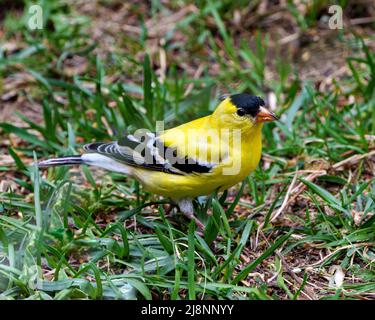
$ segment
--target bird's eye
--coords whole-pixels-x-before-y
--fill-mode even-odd
[[[246,114],[245,110],[244,110],[241,108],[240,107],[237,111],[237,115],[242,116],[244,116]]]

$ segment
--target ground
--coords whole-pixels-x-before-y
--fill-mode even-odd
[[[0,297],[7,299],[136,299],[373,299],[375,294],[374,268],[375,218],[375,107],[374,5],[369,1],[340,3],[344,10],[344,29],[328,29],[328,1],[316,1],[308,5],[301,1],[220,2],[208,1],[97,1],[44,1],[44,27],[41,31],[27,28],[29,1],[16,1],[0,14],[0,288]],[[222,93],[245,91],[265,97],[269,108],[282,117],[280,122],[265,125],[263,135],[264,149],[260,167],[242,183],[225,193],[196,200],[196,213],[207,226],[203,236],[182,215],[168,212],[168,200],[146,192],[135,182],[120,175],[86,168],[61,168],[39,171],[33,164],[35,159],[79,153],[84,142],[108,140],[141,127],[154,128],[154,121],[164,119],[168,127],[208,114],[214,109]]]

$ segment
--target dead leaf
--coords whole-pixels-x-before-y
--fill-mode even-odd
[[[333,274],[329,279],[329,287],[332,288],[339,289],[337,288],[342,288],[343,283],[345,276],[345,275],[341,267],[342,266],[335,265],[330,268],[330,273],[334,272],[333,273]]]

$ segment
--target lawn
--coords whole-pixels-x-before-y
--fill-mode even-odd
[[[0,299],[260,299],[264,300],[375,299],[375,10],[371,1],[338,1],[343,9],[343,29],[329,29],[328,1],[275,1],[150,1],[97,0],[93,1],[38,1],[18,0],[0,14]],[[280,116],[280,121],[266,124],[263,130],[263,156],[258,168],[240,184],[222,193],[195,199],[195,213],[207,227],[202,235],[181,213],[169,211],[169,200],[147,192],[137,182],[122,175],[86,167],[59,167],[41,170],[33,163],[39,159],[80,153],[85,142],[109,141],[140,128],[155,130],[155,122],[163,120],[167,128],[210,114],[218,103],[221,94],[247,92],[263,97],[270,109]],[[42,29],[30,30],[31,4],[39,4],[43,14]]]

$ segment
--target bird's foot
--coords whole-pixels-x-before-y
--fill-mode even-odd
[[[194,221],[198,228],[202,230],[203,232],[205,229],[205,227],[203,223],[196,217],[195,217],[194,213],[190,212],[183,212],[186,217],[190,220],[194,220]]]
[[[190,220],[194,220],[194,221],[198,228],[202,230],[203,231],[205,230],[205,226],[204,225],[194,214],[194,209],[193,204],[191,199],[181,199],[178,201],[178,205],[179,207],[181,212]]]

